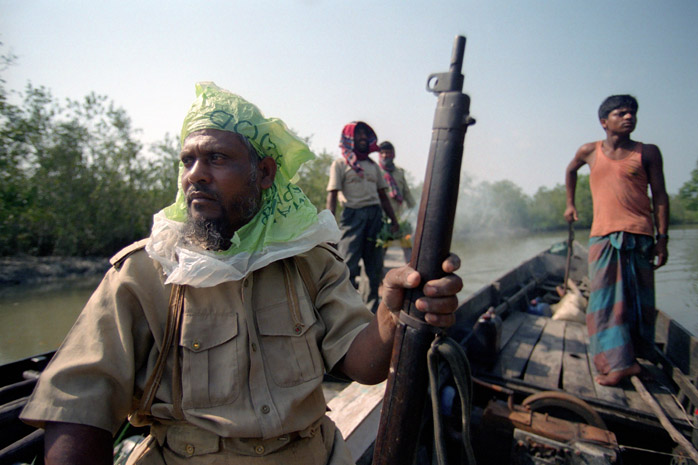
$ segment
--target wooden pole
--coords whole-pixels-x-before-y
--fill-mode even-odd
[[[572,222],[568,222],[568,232],[567,251],[566,264],[563,285],[562,290],[561,297],[565,295],[567,291],[568,287],[568,282],[571,265],[571,260],[573,252],[574,231]]]
[[[657,417],[661,424],[673,440],[678,444],[688,453],[692,460],[698,463],[698,452],[688,440],[676,428],[671,422],[659,404],[647,390],[639,378],[634,374],[630,379],[636,390],[650,407]]]

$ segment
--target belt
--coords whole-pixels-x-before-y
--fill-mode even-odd
[[[151,433],[156,439],[161,447],[166,447],[180,456],[189,457],[220,452],[244,456],[264,456],[276,452],[301,438],[312,438],[321,432],[325,416],[303,430],[265,439],[259,438],[236,438],[224,437],[190,424],[167,425],[163,424],[151,424]]]

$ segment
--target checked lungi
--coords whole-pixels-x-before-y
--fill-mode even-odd
[[[587,327],[590,339],[590,348],[594,363],[599,373],[605,374],[627,368],[635,364],[635,350],[647,342],[651,343],[654,339],[655,306],[654,277],[652,265],[654,241],[650,236],[621,232],[616,232],[605,236],[589,238],[589,267],[591,283],[590,297],[586,317]]]

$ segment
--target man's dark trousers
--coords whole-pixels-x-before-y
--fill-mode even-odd
[[[378,289],[382,278],[383,260],[381,247],[376,247],[376,240],[382,224],[382,212],[379,204],[356,209],[345,207],[341,214],[340,223],[341,237],[338,247],[339,252],[343,255],[350,272],[350,278],[353,285],[358,288],[356,277],[360,274],[359,260],[363,258],[364,268],[369,281],[368,292],[362,295],[364,301],[371,310],[375,313],[378,307]]]

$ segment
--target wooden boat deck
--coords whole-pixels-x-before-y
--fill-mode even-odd
[[[503,321],[501,347],[496,364],[490,370],[477,370],[475,375],[495,384],[505,385],[509,384],[525,389],[530,386],[531,392],[542,390],[555,390],[567,392],[593,404],[624,410],[631,414],[653,416],[650,406],[642,400],[628,379],[613,387],[600,385],[593,381],[597,373],[588,350],[588,337],[585,325],[574,322],[560,321],[516,311]],[[641,378],[647,389],[658,401],[669,417],[678,423],[686,424],[686,414],[676,399],[674,384],[660,368],[646,360],[639,359],[644,369]]]

